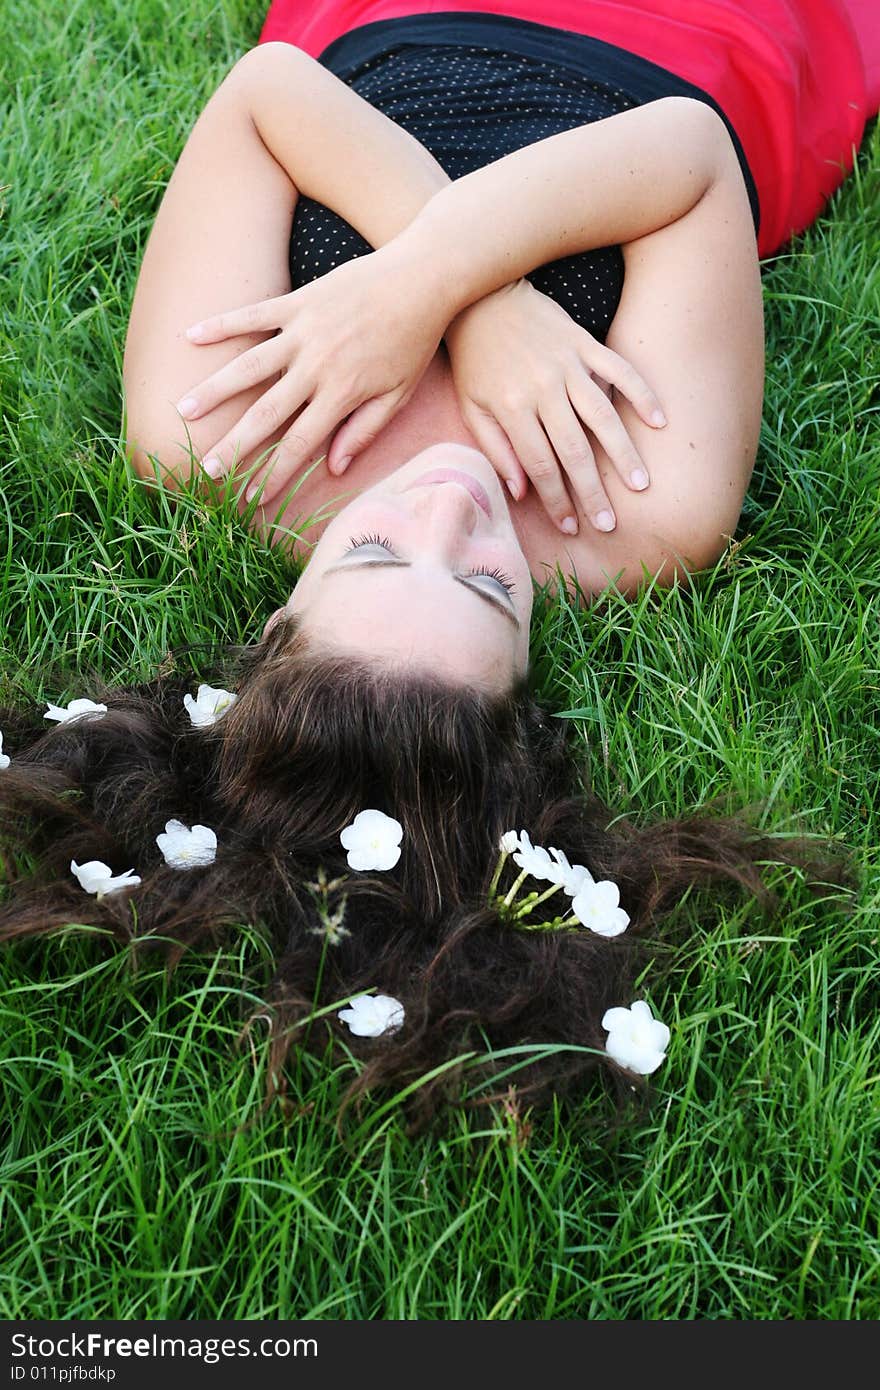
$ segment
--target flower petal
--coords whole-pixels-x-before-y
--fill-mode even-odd
[[[404,1024],[405,1012],[403,1004],[394,997],[381,994],[375,996],[374,1000],[377,1010],[381,1012],[384,1019],[384,1031],[396,1031]]]
[[[612,909],[605,915],[590,921],[587,925],[595,933],[605,938],[612,938],[621,934],[627,929],[630,920],[627,914],[621,909]]]
[[[654,1020],[652,1025],[651,1036],[652,1042],[657,1049],[664,1052],[671,1039],[670,1028],[659,1020]]]
[[[112,877],[101,885],[97,893],[98,899],[116,892],[122,889],[139,885],[142,881],[140,876],[134,874],[133,870],[127,870],[121,875]]]
[[[654,1018],[646,1001],[635,1001],[629,1009],[615,1008],[608,1010],[603,1017],[602,1026],[608,1030],[609,1034],[606,1044],[606,1053],[622,1067],[637,1074],[648,1075],[657,1069],[666,1056],[665,1048],[670,1038],[669,1028]]]
[[[627,1070],[640,1075],[649,1075],[657,1069],[665,1058],[665,1053],[652,1049],[645,1049],[634,1044],[631,1039],[622,1034],[614,1034],[609,1037],[606,1047],[607,1054],[616,1062]]]
[[[642,1075],[649,1075],[658,1069],[666,1057],[665,1051],[650,1049],[644,1049],[635,1060],[631,1069]]]
[[[178,821],[172,820],[166,823],[165,833],[156,836],[156,842],[168,866],[180,870],[187,870],[212,864],[216,859],[217,841],[216,833],[210,828],[202,825],[194,825],[191,829]]]
[[[84,890],[88,892],[97,892],[100,886],[108,882],[112,877],[112,871],[110,867],[101,861],[88,861],[84,864],[78,865],[75,860],[71,860],[70,869]]]
[[[529,835],[523,830],[520,834],[519,848],[513,855],[513,861],[522,871],[539,880],[561,884],[565,877],[558,863],[554,862],[545,847],[532,845]]]
[[[595,883],[593,891],[596,899],[604,907],[614,909],[619,903],[620,896],[617,884],[609,880],[602,880]]]
[[[47,701],[47,711],[43,717],[61,723],[65,723],[74,719],[85,718],[101,718],[108,710],[107,704],[97,703],[85,698],[80,698],[70,702],[66,708],[54,705]]]
[[[342,1022],[346,1023],[352,1033],[358,1036],[378,1037],[387,1032],[395,1032],[402,1026],[404,1019],[404,1009],[400,1001],[390,996],[362,994],[351,998],[349,1008],[339,1011],[337,1015]]]
[[[625,1028],[629,1029],[630,1021],[630,1010],[621,1006],[608,1009],[603,1016],[601,1023],[602,1028],[608,1031],[614,1031]]]
[[[595,881],[587,868],[581,864],[576,864],[571,867],[571,872],[564,886],[564,891],[570,896],[575,897],[585,886],[592,885]]]
[[[124,888],[139,885],[142,879],[130,870],[114,877],[109,866],[100,861],[89,861],[80,866],[73,859],[70,866],[71,871],[77,878],[84,891],[95,894],[98,899]]]
[[[610,1033],[606,1043],[606,1054],[621,1066],[629,1070],[638,1072],[639,1068],[637,1064],[638,1051],[633,1045],[632,1040],[625,1031]]]
[[[208,727],[216,722],[238,698],[235,693],[219,688],[200,683],[195,700],[190,694],[184,696],[183,701],[194,727]]]
[[[585,884],[572,899],[571,909],[582,925],[604,937],[611,937],[621,934],[629,924],[629,917],[623,910],[609,904],[608,886],[614,890],[613,896],[618,897],[616,885],[610,884],[606,882],[606,888],[601,892],[602,885],[594,883]]]

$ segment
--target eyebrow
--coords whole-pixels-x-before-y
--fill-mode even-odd
[[[412,562],[396,558],[389,557],[385,559],[363,559],[359,561],[340,561],[324,570],[324,576],[334,572],[391,567],[410,567]],[[521,628],[521,624],[508,603],[471,584],[464,576],[452,575],[453,579],[462,585],[469,591],[501,613],[514,625],[518,632]]]

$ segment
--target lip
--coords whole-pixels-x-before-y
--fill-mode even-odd
[[[478,481],[470,474],[453,468],[441,468],[429,471],[421,475],[411,484],[410,488],[434,483],[455,482],[464,487],[470,494],[491,520],[492,515],[489,497],[486,491]]]

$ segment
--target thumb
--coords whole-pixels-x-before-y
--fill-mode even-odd
[[[334,475],[341,475],[356,456],[373,442],[403,402],[386,394],[369,400],[355,409],[337,430],[330,445],[327,458],[327,470]]]

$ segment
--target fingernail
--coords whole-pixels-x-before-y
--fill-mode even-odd
[[[506,485],[514,500],[519,500],[517,487],[515,481],[509,478],[506,481]]]
[[[651,424],[657,427],[664,427],[667,423],[666,417],[660,408],[653,410],[651,417]]]
[[[197,409],[197,403],[194,397],[188,396],[180,400],[177,405],[177,409],[179,413],[183,418],[187,419],[194,415]]]
[[[352,461],[352,456],[346,456],[339,460],[336,469],[337,475],[341,475],[348,467]]]
[[[644,469],[638,468],[630,474],[630,480],[633,487],[641,491],[649,485],[649,479],[647,474]]]
[[[219,477],[223,470],[223,464],[221,459],[215,456],[211,456],[203,461],[202,466],[204,470],[210,477],[215,479]]]
[[[604,532],[608,532],[614,529],[615,521],[613,514],[607,510],[603,510],[595,516],[595,525],[597,529]]]
[[[571,535],[577,534],[578,530],[578,524],[576,518],[572,516],[567,516],[562,520],[560,529],[565,533]]]
[[[201,322],[186,328],[186,337],[192,341],[196,341],[204,337],[204,326]]]

